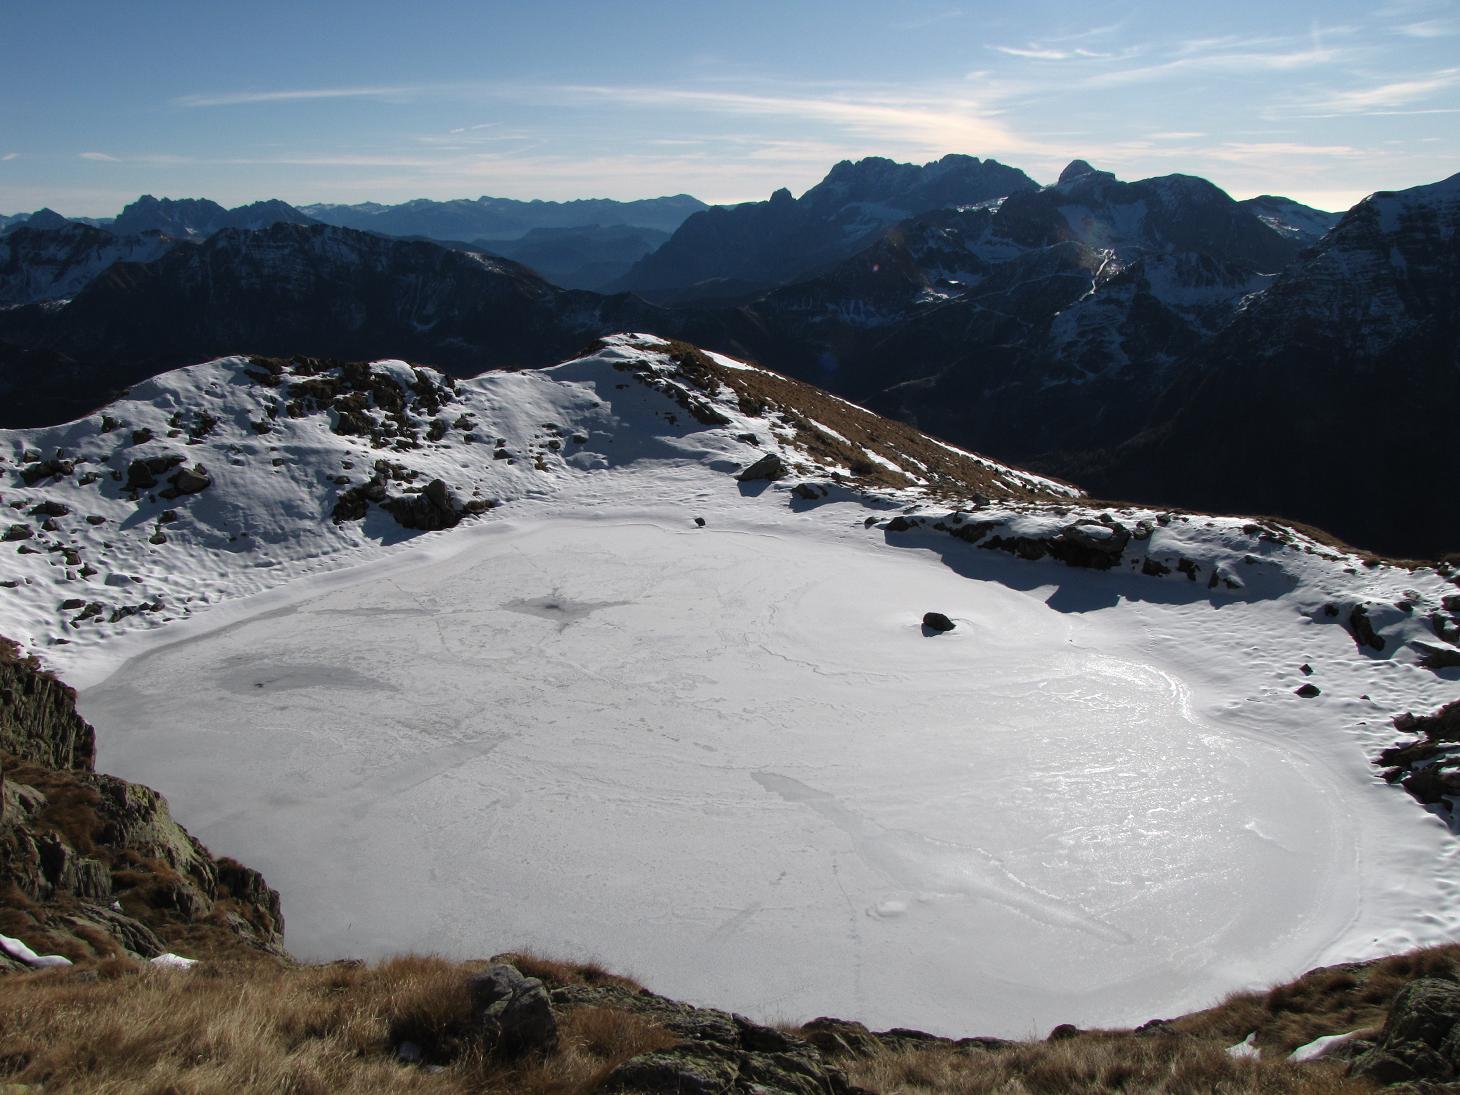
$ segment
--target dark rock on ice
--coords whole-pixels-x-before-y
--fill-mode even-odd
[[[736,477],[739,481],[746,482],[762,480],[775,480],[785,477],[790,470],[783,458],[778,453],[768,453],[741,471]]]

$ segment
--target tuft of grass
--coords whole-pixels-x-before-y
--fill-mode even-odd
[[[495,961],[506,962],[516,966],[524,975],[538,978],[550,985],[582,985],[592,987],[609,987],[622,989],[635,993],[643,993],[648,991],[640,982],[628,976],[611,971],[596,961],[572,962],[550,958],[528,951],[506,953],[496,956]]]
[[[896,1092],[900,1095],[985,1095],[1107,1095],[1117,1092],[1180,1095],[1322,1095],[1373,1090],[1367,1082],[1345,1080],[1342,1065],[1317,1063],[1297,1067],[1283,1062],[1233,1059],[1219,1045],[1186,1038],[1086,1034],[1055,1042],[1024,1043],[999,1051],[965,1050],[946,1045],[890,1048],[869,1057],[843,1061],[850,1082],[877,1092]]]
[[[288,968],[267,960],[208,963],[186,971],[159,970],[121,958],[108,959],[95,966],[9,975],[0,1001],[0,1083],[37,1084],[47,1090],[118,1095],[164,1092],[278,1092],[293,1095],[498,1092],[519,1095],[587,1095],[623,1060],[678,1041],[645,1015],[598,1006],[560,1011],[560,1050],[507,1067],[485,1060],[474,1040],[468,979],[483,963],[455,963],[433,956],[403,956],[370,967],[360,962]],[[420,1064],[401,1060],[399,1046],[414,1041],[425,1058]]]
[[[1425,948],[1373,961],[1314,969],[1296,980],[1259,992],[1234,993],[1213,1007],[1172,1021],[1177,1031],[1187,1035],[1232,1045],[1255,1030],[1258,1045],[1266,1055],[1283,1055],[1319,1037],[1358,1030],[1375,1032],[1384,1025],[1389,1006],[1401,988],[1413,980],[1424,976],[1460,981],[1460,945],[1451,944]]]

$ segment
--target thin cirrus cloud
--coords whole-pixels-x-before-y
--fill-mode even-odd
[[[1398,33],[1407,37],[1426,39],[1432,39],[1453,36],[1460,33],[1460,23],[1449,20],[1426,20],[1403,25],[1397,28]]]
[[[318,100],[364,98],[406,98],[420,93],[425,89],[420,86],[366,86],[262,90],[209,94],[195,94],[178,97],[172,100],[173,105],[196,108],[292,102]]]
[[[1324,112],[1320,116],[1400,113],[1405,108],[1460,85],[1460,68],[1448,68],[1419,77],[1392,81],[1367,88],[1332,91],[1310,102],[1308,108]],[[1449,112],[1446,107],[1436,111],[1422,110],[1414,113]]]
[[[1316,43],[1282,43],[1265,41],[1239,42],[1189,42],[1175,49],[1175,55],[1154,63],[1095,74],[1085,79],[1086,87],[1112,87],[1179,77],[1199,72],[1244,74],[1254,72],[1275,73],[1301,70],[1339,63],[1349,55],[1343,48]]]
[[[662,109],[672,107],[725,115],[773,117],[824,123],[857,138],[926,151],[969,148],[1003,152],[1043,150],[1037,141],[1015,133],[994,118],[986,103],[971,99],[942,96],[919,97],[864,91],[835,96],[813,96],[712,90],[616,86],[560,85],[521,90],[525,94],[539,95],[569,102],[600,105],[605,102]]]
[[[996,52],[1009,56],[1022,59],[1050,61],[1093,60],[1107,60],[1117,58],[1116,54],[1094,51],[1082,48],[1065,49],[1046,47],[1036,44],[1031,44],[1024,47],[995,45],[988,47]]]
[[[117,157],[98,151],[85,151],[78,154],[79,158],[84,160],[98,162],[120,162]]]

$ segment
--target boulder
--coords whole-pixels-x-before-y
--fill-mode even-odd
[[[1442,669],[1460,667],[1460,650],[1452,646],[1443,646],[1418,640],[1412,640],[1410,645],[1414,647],[1419,654],[1419,665],[1437,671]]]
[[[784,459],[778,453],[768,453],[741,471],[736,477],[741,482],[778,480],[789,474],[790,470]]]
[[[464,511],[443,480],[434,479],[418,494],[400,496],[386,499],[381,504],[403,528],[431,531],[453,527],[460,523]]]
[[[808,501],[815,501],[826,497],[829,492],[828,488],[825,484],[807,481],[799,483],[792,489],[792,494],[797,498]]]
[[[1118,561],[1131,538],[1131,532],[1118,522],[1084,519],[1062,528],[1049,542],[1049,553],[1069,565],[1094,569],[1108,569]]]
[[[1348,1074],[1386,1084],[1413,1081],[1447,1081],[1454,1078],[1457,1061],[1455,1029],[1460,1019],[1460,984],[1435,978],[1423,978],[1412,982],[1396,995],[1378,1043],[1351,1063]]]
[[[171,485],[160,493],[165,497],[171,499],[180,496],[198,493],[212,485],[212,480],[203,465],[199,464],[190,468],[186,467],[180,468],[167,479]]]
[[[1305,683],[1295,690],[1296,695],[1303,698],[1314,698],[1321,694],[1321,690],[1315,685],[1311,683]]]
[[[1354,606],[1349,615],[1349,628],[1360,649],[1367,647],[1379,652],[1385,649],[1386,642],[1377,632],[1370,618],[1367,605],[1360,604]]]
[[[558,1044],[558,1030],[547,990],[539,979],[526,977],[512,965],[500,963],[471,978],[469,983],[474,1019],[479,1028],[483,1052],[489,1057],[501,1060],[514,1060],[531,1053],[554,1051]]]
[[[955,629],[956,625],[948,616],[940,612],[932,611],[924,614],[922,618],[922,625],[929,630],[936,632],[947,632]]]
[[[623,1063],[612,1071],[599,1090],[606,1093],[631,1092],[637,1095],[726,1095],[733,1090],[738,1073],[738,1053],[715,1044],[681,1044],[671,1049],[642,1054]]]

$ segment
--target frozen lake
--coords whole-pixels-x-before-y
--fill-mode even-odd
[[[83,713],[101,727],[99,768],[164,789],[179,818],[212,849],[257,867],[284,896],[289,947],[304,960],[430,950],[464,958],[519,948],[602,960],[665,993],[773,1019],[834,1015],[960,1034],[1042,1035],[1055,1023],[1133,1022],[1201,1005],[1227,989],[1300,969],[1349,928],[1361,911],[1354,795],[1321,758],[1196,702],[1207,661],[1229,673],[1233,658],[1212,635],[1151,642],[1150,612],[1060,612],[1046,588],[1025,590],[959,576],[930,554],[842,536],[727,519],[696,530],[680,512],[662,517],[504,521],[459,538],[451,554],[389,560],[327,585],[296,583],[287,603],[140,654],[83,696]],[[955,632],[927,636],[918,621],[931,608],[952,616]],[[1261,607],[1231,606],[1224,625]]]

